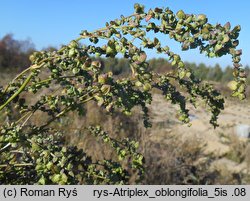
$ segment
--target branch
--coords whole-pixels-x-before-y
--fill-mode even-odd
[[[29,163],[23,163],[19,164],[0,164],[0,168],[5,168],[10,166],[17,167],[25,167],[32,166],[35,164]]]
[[[8,104],[20,94],[25,88],[26,87],[33,76],[32,72],[26,79],[25,81],[16,93],[13,94],[4,104],[0,106],[0,111],[5,108]]]

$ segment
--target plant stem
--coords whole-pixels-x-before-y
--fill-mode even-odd
[[[41,129],[41,130],[48,126],[50,124],[55,120],[62,116],[68,112],[73,108],[73,106],[70,106],[66,107],[59,113],[54,117],[47,122],[47,123],[40,127]],[[93,96],[89,97],[89,98],[82,101],[81,100],[81,104],[85,103],[93,99],[95,97]],[[86,96],[85,94],[84,96]]]
[[[30,111],[28,112],[18,119],[15,123],[18,124],[21,120],[22,122],[22,118],[23,119],[27,116],[33,112]]]
[[[19,164],[0,164],[0,168],[4,168],[10,166],[18,167],[22,167],[33,166],[33,164],[31,163],[23,163]]]
[[[31,70],[37,69],[42,67],[44,63],[42,63],[46,61],[50,58],[45,58],[47,59],[43,59],[40,63],[40,65],[38,65],[36,64],[29,67],[17,75],[11,82],[11,83],[15,81],[15,80],[19,78],[27,72]],[[5,88],[4,93],[6,93],[9,87],[9,85]]]
[[[3,147],[0,149],[0,153],[4,151],[9,147],[11,146],[11,143],[6,144],[4,147]]]
[[[16,93],[13,94],[4,104],[0,106],[0,111],[4,108],[15,98],[23,91],[33,76],[32,72],[26,79],[25,81]]]
[[[35,112],[36,110],[32,112],[31,113],[22,124],[21,127],[23,127],[25,125]]]

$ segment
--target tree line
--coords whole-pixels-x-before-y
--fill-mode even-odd
[[[30,65],[29,56],[34,50],[35,52],[35,47],[33,43],[29,40],[15,40],[12,34],[8,34],[4,36],[3,36],[0,41],[0,70],[3,71],[12,71],[16,70],[20,71],[25,69],[26,68]]]
[[[34,44],[29,40],[15,40],[12,34],[8,34],[1,38],[0,43],[0,71],[20,71],[26,69],[30,64],[29,55],[36,50]],[[214,66],[209,66],[203,63],[198,64],[194,62],[185,62],[186,66],[190,67],[196,76],[202,80],[221,82],[225,83],[233,79],[233,69],[230,65],[223,69],[218,63]],[[128,73],[130,68],[129,65],[129,61],[123,58],[100,58],[100,62],[101,61],[105,71],[112,71],[114,75],[120,75]],[[163,58],[154,58],[148,60],[149,66],[151,69],[161,73],[169,71],[173,68],[169,62],[169,61]],[[244,67],[248,75],[250,72],[250,67],[248,65]],[[43,50],[52,50],[57,48],[52,47],[48,47]],[[247,82],[250,83],[250,77],[248,76]]]

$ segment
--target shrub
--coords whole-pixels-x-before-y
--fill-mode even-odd
[[[82,31],[79,37],[56,51],[47,51],[35,52],[30,56],[31,66],[16,76],[5,88],[1,88],[0,95],[0,110],[8,120],[1,125],[0,147],[0,180],[2,184],[121,184],[128,183],[131,170],[137,173],[139,183],[144,171],[143,163],[145,158],[137,151],[139,145],[136,141],[127,138],[120,140],[113,138],[99,126],[89,126],[85,131],[112,147],[118,155],[118,160],[100,160],[94,161],[84,151],[66,144],[62,133],[56,129],[65,116],[71,112],[81,115],[85,114],[84,105],[93,100],[101,107],[111,113],[117,110],[129,116],[135,106],[139,106],[143,113],[143,122],[146,128],[150,126],[147,104],[151,103],[153,89],[161,91],[166,100],[179,106],[178,117],[180,121],[189,124],[189,116],[186,104],[196,105],[196,100],[200,99],[204,101],[211,113],[210,123],[215,127],[217,126],[217,118],[224,105],[223,97],[209,83],[203,83],[194,76],[192,71],[185,65],[180,56],[176,54],[167,46],[162,46],[159,38],[147,39],[147,33],[163,34],[180,43],[183,51],[194,48],[198,48],[209,57],[218,57],[228,54],[232,56],[234,67],[234,79],[229,85],[232,90],[232,95],[244,100],[245,96],[245,74],[240,64],[241,50],[237,50],[240,25],[232,29],[229,22],[223,26],[210,24],[204,14],[196,15],[186,14],[181,10],[174,14],[169,8],[163,9],[157,8],[144,11],[144,6],[135,3],[135,11],[132,15],[108,22],[105,27],[92,32],[86,30]],[[114,58],[119,54],[129,61],[130,73],[127,77],[121,78],[114,77],[112,72],[103,73],[102,65],[99,56]],[[146,49],[152,49],[165,55],[169,60],[174,69],[164,74],[157,73],[148,68]],[[92,43],[86,46],[79,43],[86,38]],[[39,122],[33,121],[37,114],[43,115]],[[125,159],[129,164],[126,168],[120,162]],[[98,46],[99,39],[106,44]],[[29,96],[35,97],[30,100],[25,99]]]

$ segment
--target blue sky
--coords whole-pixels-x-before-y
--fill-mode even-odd
[[[9,33],[13,33],[15,39],[22,40],[30,38],[38,49],[51,45],[57,47],[62,44],[66,44],[73,39],[77,37],[81,30],[87,29],[91,31],[105,26],[105,22],[117,18],[122,14],[125,16],[133,13],[133,6],[136,2],[144,4],[147,9],[157,7],[169,7],[175,12],[181,9],[188,13],[198,14],[203,13],[207,15],[210,23],[219,23],[224,24],[230,20],[232,26],[240,24],[242,28],[240,35],[240,43],[239,48],[243,49],[242,64],[245,65],[250,64],[250,19],[249,15],[250,5],[250,1],[246,0],[211,0],[207,1],[199,0],[128,0],[126,1],[116,0],[44,0],[40,1],[28,0],[0,0],[0,38]],[[229,55],[222,58],[208,59],[203,55],[199,55],[198,50],[182,52],[179,44],[172,41],[167,40],[173,51],[180,54],[183,60],[198,63],[203,62],[210,65],[214,65],[218,63],[222,66],[231,65],[231,59]],[[159,55],[149,51],[149,57],[159,57]]]

